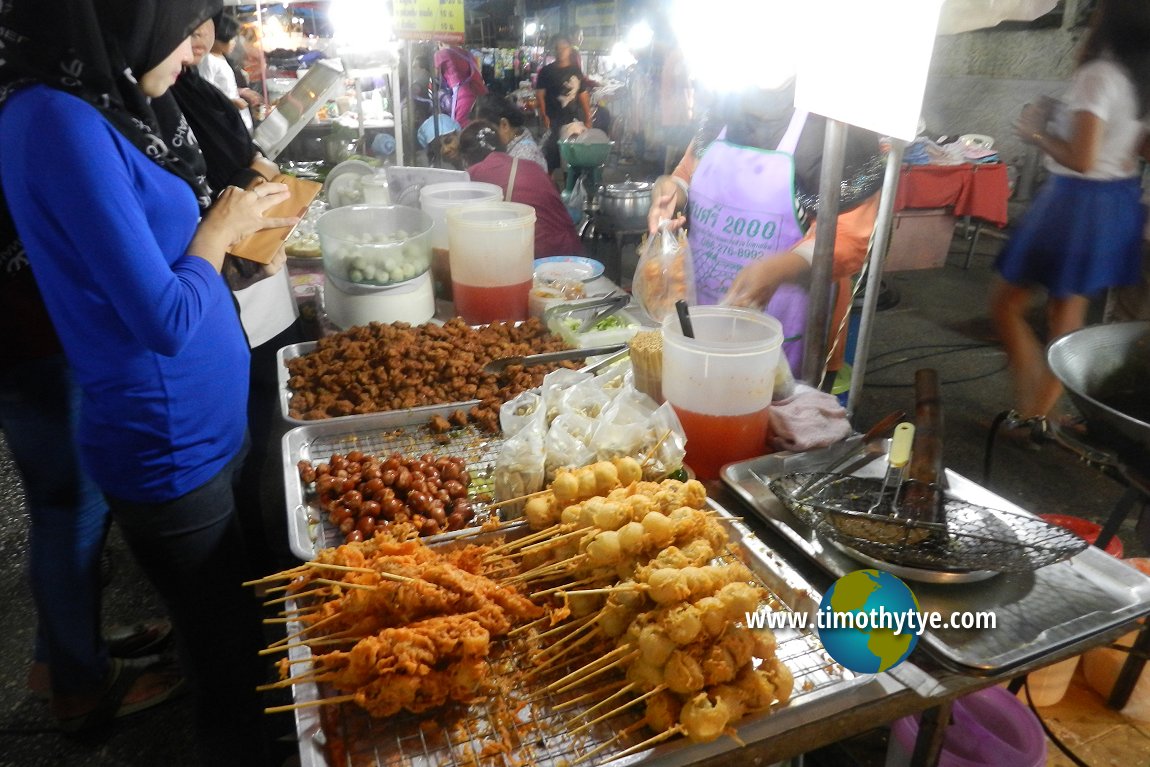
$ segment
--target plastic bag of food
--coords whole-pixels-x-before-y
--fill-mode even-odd
[[[648,429],[645,433],[639,449],[643,454],[637,458],[642,464],[644,480],[657,481],[682,468],[685,455],[686,436],[680,421],[670,403],[663,403],[654,413],[648,421]]]
[[[527,390],[500,406],[500,428],[504,435],[512,436],[518,433],[522,428],[536,420],[542,421],[544,413],[541,394],[535,390]]]
[[[593,376],[585,372],[565,368],[561,368],[546,375],[543,380],[540,387],[546,422],[550,424],[560,413],[560,407],[563,397],[568,389],[582,381],[588,380]]]
[[[545,427],[541,417],[536,417],[520,428],[518,432],[504,442],[496,460],[493,472],[494,492],[497,502],[520,497],[543,489],[545,478],[544,455]],[[523,515],[524,501],[501,507],[505,519],[517,518]]]
[[[544,442],[545,452],[545,476],[547,481],[552,480],[559,469],[584,466],[594,462],[594,451],[588,446],[597,423],[592,419],[573,413],[566,413],[556,417],[547,430]]]
[[[595,377],[581,382],[567,389],[564,393],[559,406],[559,414],[573,413],[594,419],[598,418],[600,414],[610,404],[611,396],[605,392]]]
[[[596,460],[610,460],[627,456],[642,460],[644,454],[640,452],[640,446],[646,438],[646,434],[649,429],[648,422],[658,406],[650,397],[633,389],[628,389],[619,394],[612,402],[610,407],[601,414],[589,446],[595,451]]]
[[[676,301],[683,300],[692,305],[697,302],[696,289],[690,250],[685,231],[680,228],[676,233],[670,230],[670,220],[662,220],[658,232],[647,240],[637,265],[632,285],[632,293],[644,311],[655,321],[660,322],[670,313],[674,313]]]

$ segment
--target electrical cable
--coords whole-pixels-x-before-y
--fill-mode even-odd
[[[1050,741],[1068,758],[1078,767],[1090,767],[1090,765],[1081,759],[1052,732],[1037,710],[1030,695],[1028,679],[1022,684],[1026,694],[1027,705],[1034,714],[1045,734]]]

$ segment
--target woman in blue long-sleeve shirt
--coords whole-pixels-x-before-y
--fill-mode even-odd
[[[262,217],[264,212],[287,196],[283,185],[266,184],[253,191],[226,190],[201,221],[197,200],[205,194],[201,159],[190,131],[160,136],[153,109],[191,58],[189,32],[219,9],[219,0],[10,0],[0,7],[0,37],[5,43],[0,69],[0,246],[24,251],[82,394],[77,437],[82,462],[103,491],[131,549],[167,603],[181,643],[186,671],[199,697],[198,722],[204,760],[216,764],[261,764],[260,715],[252,687],[260,669],[250,653],[260,640],[253,605],[239,587],[245,573],[231,487],[244,451],[248,350],[228,288],[219,273],[227,247],[250,232],[292,221]],[[96,678],[53,681],[55,711],[64,728],[91,732],[135,707],[142,675],[110,661]]]

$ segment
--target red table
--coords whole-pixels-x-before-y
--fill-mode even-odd
[[[955,216],[968,216],[1002,227],[1007,223],[1007,200],[1010,193],[1006,166],[1003,162],[982,164],[938,165],[903,165],[895,201],[895,210],[912,209],[926,209],[952,207]]]

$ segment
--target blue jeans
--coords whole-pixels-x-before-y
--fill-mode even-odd
[[[133,555],[166,604],[176,631],[182,662],[196,698],[197,736],[203,762],[218,767],[225,765],[261,765],[264,761],[263,714],[256,686],[266,681],[262,660],[258,653],[263,643],[258,609],[253,595],[240,584],[251,576],[234,496],[246,450],[241,450],[219,474],[202,486],[174,500],[161,503],[135,503],[108,497],[114,516]]]
[[[108,668],[107,650],[100,633],[101,584],[100,559],[111,518],[101,493],[80,465],[74,438],[81,397],[63,355],[53,355],[0,369],[0,423],[24,481],[26,505],[30,520],[29,579],[38,617],[34,659],[50,664],[54,694],[83,694],[102,687]]]

